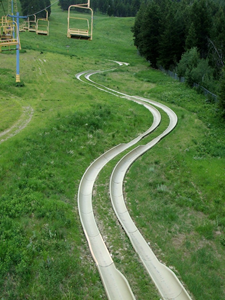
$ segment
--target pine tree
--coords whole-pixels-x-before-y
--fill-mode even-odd
[[[109,0],[108,8],[107,13],[110,17],[111,16],[114,14],[114,2],[111,0]]]
[[[196,46],[197,46],[200,52],[202,58],[206,58],[208,53],[208,41],[207,39],[210,35],[210,29],[212,25],[212,20],[209,8],[210,8],[207,4],[207,0],[195,0],[191,10],[191,17],[194,27],[195,33],[196,31],[197,42]]]
[[[140,44],[140,43],[142,39],[141,32],[142,25],[144,18],[145,11],[146,9],[146,5],[142,3],[142,4],[139,10],[135,19],[135,21],[134,25],[131,30],[132,30],[134,38],[134,44],[138,49]]]
[[[219,106],[222,111],[223,116],[225,117],[225,69],[224,67],[223,72],[220,82],[220,86],[219,101]]]
[[[220,8],[217,12],[214,18],[214,28],[213,33],[209,41],[210,43],[211,49],[210,47],[211,53],[211,60],[213,64],[214,62],[215,67],[221,70],[221,66],[222,68],[224,64],[225,54],[225,8],[220,7]]]
[[[192,22],[191,25],[188,31],[188,33],[185,43],[185,47],[187,49],[185,50],[190,49],[196,46],[197,44],[197,37],[194,25]]]
[[[21,4],[22,12],[24,16],[36,14],[37,12],[37,17],[40,18],[45,18],[46,16],[46,11],[45,13],[44,9],[49,6],[51,5],[50,0],[20,0]],[[48,10],[48,14],[50,17],[51,12],[51,8],[49,7]],[[41,12],[39,11],[43,11]]]
[[[182,12],[180,9],[180,5],[176,3],[167,2],[167,8],[164,12],[164,17],[162,17],[162,23],[161,33],[159,41],[159,60],[160,64],[167,69],[171,67],[171,66],[175,66],[180,59],[183,52],[184,52],[185,36],[185,28],[182,16],[183,16]]]
[[[150,62],[153,67],[157,67],[157,62],[159,55],[159,45],[160,27],[161,15],[159,6],[154,2],[151,2],[147,7],[145,10],[142,23],[141,22],[140,32],[137,38],[139,39],[139,43],[138,48],[140,52],[140,54],[144,56]]]
[[[141,4],[140,0],[132,0],[131,5],[131,14],[129,15],[133,16],[137,16],[136,15],[139,9]]]

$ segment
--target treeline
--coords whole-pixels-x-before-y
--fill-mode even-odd
[[[51,5],[51,4],[50,0],[20,0],[22,12],[24,16],[31,15],[36,13]],[[46,17],[46,13],[47,12],[43,11],[37,14],[38,19],[39,18],[44,18]],[[50,17],[51,11],[51,7],[50,7],[46,10],[48,10],[48,14]]]
[[[104,14],[111,16],[123,17],[134,16],[136,15],[139,9],[141,4],[141,0],[91,0],[90,3],[91,8],[96,12],[98,11]],[[59,0],[59,4],[63,10],[67,10],[70,5],[74,4],[87,3],[87,0],[81,1],[83,0]]]
[[[63,10],[67,10],[70,5],[79,4],[86,3],[89,1],[87,0],[59,0],[59,4],[60,6]]]
[[[134,44],[137,46],[139,53],[149,61],[152,67],[156,68],[161,65],[166,69],[175,70],[181,78],[183,75],[191,86],[195,81],[216,94],[220,93],[221,85],[217,83],[222,79],[225,55],[225,7],[223,1],[201,0],[183,0],[179,1],[165,0],[150,0],[148,1],[143,1],[135,19],[135,23],[132,29],[134,37]]]
[[[141,4],[141,0],[92,0],[93,4],[92,3],[94,11],[99,11],[103,13],[110,15],[108,16],[127,17],[132,16],[136,16]]]

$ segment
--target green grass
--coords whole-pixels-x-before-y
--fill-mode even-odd
[[[66,38],[67,14],[54,5],[50,19],[50,33],[48,37],[26,32],[21,34],[22,51],[20,57],[22,82],[26,85],[20,88],[15,85],[16,60],[13,52],[0,53],[0,131],[10,128],[21,118],[23,107],[31,106],[35,112],[29,125],[18,134],[0,144],[0,244],[0,295],[2,299],[106,299],[105,292],[88,248],[78,216],[76,197],[80,179],[91,162],[105,151],[122,142],[127,142],[149,127],[153,118],[146,109],[132,102],[102,92],[75,79],[75,73],[87,70],[114,70],[93,76],[93,80],[125,93],[147,97],[165,103],[177,113],[179,121],[175,130],[155,147],[136,161],[127,174],[125,186],[128,208],[138,226],[160,260],[172,267],[195,299],[214,300],[224,299],[225,265],[224,253],[225,249],[224,170],[225,160],[224,123],[220,118],[216,105],[207,103],[205,97],[158,71],[150,69],[145,61],[138,55],[133,43],[130,28],[133,24],[134,18],[112,18],[95,14],[93,42]],[[118,157],[101,172],[95,187],[99,196],[94,198],[94,208],[103,236],[107,236],[107,243],[117,266],[127,277],[137,299],[158,299],[159,295],[142,267],[127,238],[118,224],[110,206],[108,195],[108,179]],[[153,137],[162,132],[169,123],[163,112],[163,119],[159,128],[153,133]],[[129,66],[118,67],[112,60],[130,62]],[[139,144],[150,141],[149,137]]]
[[[208,105],[203,96],[157,71],[148,69],[133,73],[135,77],[131,79],[131,93],[134,94],[133,87],[137,84],[135,78],[137,78],[141,87],[135,94],[163,101],[176,111],[179,121],[175,131],[168,137],[136,162],[127,175],[125,189],[127,193],[128,205],[130,212],[147,240],[151,241],[151,245],[159,258],[173,268],[185,283],[196,299],[221,299],[223,292],[224,261],[222,257],[224,252],[224,202],[223,197],[224,175],[224,142],[221,138],[224,131],[224,123],[217,112],[217,105]],[[118,71],[104,75],[96,75],[96,80],[102,81],[107,85],[111,85],[120,90],[126,79],[126,73]],[[142,89],[141,82],[149,82],[149,89]],[[201,258],[202,253],[209,253],[206,259]],[[129,90],[124,86],[122,90]],[[203,271],[199,272],[202,267]]]
[[[2,116],[1,121],[0,128],[0,132],[6,130],[11,127],[19,117],[21,114],[21,107],[19,103],[15,100],[11,98],[10,97],[9,95],[5,95],[5,97],[0,100],[0,115]]]

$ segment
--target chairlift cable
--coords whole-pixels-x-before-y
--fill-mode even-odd
[[[28,17],[30,17],[34,15],[36,15],[44,11],[55,4],[56,3],[60,1],[58,0],[56,1],[50,5],[39,11],[30,15],[25,16]]]
[[[41,10],[35,13],[28,15],[27,15],[22,18],[26,18],[25,17],[27,18],[30,17],[34,15],[36,15],[44,11],[55,4],[56,3],[60,1],[58,0],[55,1],[55,2]],[[3,1],[1,0],[0,0],[1,2]],[[9,13],[8,16],[10,16]]]

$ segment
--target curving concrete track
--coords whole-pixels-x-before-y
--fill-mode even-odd
[[[78,193],[78,208],[82,225],[93,257],[97,266],[105,288],[108,298],[114,300],[121,299],[135,299],[130,287],[126,279],[116,268],[111,258],[109,251],[108,251],[95,221],[92,205],[92,194],[94,183],[100,171],[110,160],[142,139],[146,135],[155,129],[159,124],[161,119],[158,111],[149,105],[144,105],[153,113],[153,124],[147,131],[127,144],[121,144],[105,153],[92,163],[86,171],[83,176],[80,183]],[[142,103],[139,100],[138,103]]]
[[[114,169],[110,181],[110,194],[113,207],[118,219],[126,232],[135,250],[138,254],[147,271],[157,287],[163,299],[174,299],[178,300],[191,299],[181,283],[173,272],[159,261],[149,246],[132,220],[126,207],[123,195],[123,183],[125,175],[131,164],[140,156],[150,149],[166,135],[176,126],[177,120],[175,113],[163,105],[155,103],[155,105],[163,109],[170,117],[170,123],[166,130],[160,135],[147,144],[136,148],[123,157],[118,163]]]
[[[110,182],[110,192],[112,204],[116,214],[121,224],[125,230],[133,246],[159,291],[163,299],[168,300],[182,300],[191,299],[181,283],[173,272],[164,265],[160,263],[130,217],[125,204],[123,196],[123,181],[126,173],[130,166],[137,158],[150,149],[172,130],[177,125],[177,116],[173,111],[164,105],[144,98],[131,96],[113,90],[91,80],[90,76],[101,71],[86,71],[77,74],[76,77],[80,82],[83,75],[89,82],[89,84],[105,92],[107,92],[119,97],[134,101],[145,106],[153,115],[153,124],[147,131],[127,144],[121,144],[105,153],[92,163],[86,171],[81,180],[78,193],[78,206],[81,222],[93,257],[96,263],[106,291],[108,298],[113,300],[122,299],[126,300],[135,298],[129,285],[126,279],[116,268],[106,247],[95,221],[92,205],[92,194],[94,183],[101,169],[112,159],[117,155],[135,144],[145,136],[151,133],[160,123],[161,117],[157,109],[152,106],[151,104],[165,111],[170,120],[169,125],[163,133],[146,145],[137,147],[121,159],[113,171]]]

